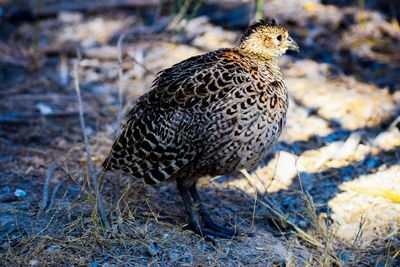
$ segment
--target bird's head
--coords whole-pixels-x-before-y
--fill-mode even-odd
[[[263,19],[249,26],[240,39],[238,46],[240,50],[241,49],[247,52],[266,58],[273,58],[279,56],[283,54],[288,50],[292,50],[299,51],[299,47],[295,41],[290,37],[288,32],[283,26],[277,25],[274,19]]]

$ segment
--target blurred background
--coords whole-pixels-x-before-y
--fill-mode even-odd
[[[219,265],[333,266],[399,266],[400,260],[400,0],[360,0],[356,1],[328,0],[258,0],[254,1],[236,0],[106,0],[84,1],[44,0],[0,0],[0,265],[9,266],[15,264],[37,266],[54,264],[104,266],[133,265]],[[202,181],[201,190],[213,216],[241,228],[251,230],[256,236],[238,241],[221,240],[216,248],[183,229],[185,218],[182,204],[174,186],[147,187],[141,182],[119,174],[110,174],[101,182],[104,204],[111,221],[111,229],[105,229],[92,212],[97,202],[91,191],[74,82],[74,63],[79,57],[79,80],[91,157],[97,170],[109,151],[121,120],[139,96],[149,90],[157,72],[191,56],[226,47],[234,46],[244,29],[252,22],[263,17],[272,17],[287,28],[300,47],[300,54],[288,53],[277,60],[289,88],[290,108],[286,127],[278,145],[251,176],[221,177]]]

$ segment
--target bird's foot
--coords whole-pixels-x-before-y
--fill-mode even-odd
[[[238,229],[234,229],[223,226],[215,223],[214,221],[210,220],[204,220],[204,223],[207,229],[211,229],[212,231],[222,233],[229,238],[233,238],[238,236],[242,234],[243,232]]]
[[[213,245],[216,245],[216,243],[214,239],[212,238],[215,237],[221,238],[232,239],[234,236],[231,234],[229,234],[220,230],[217,230],[206,227],[196,227],[194,224],[190,223],[183,228],[186,230],[190,230],[202,237],[205,238],[206,241],[208,241],[212,242]]]

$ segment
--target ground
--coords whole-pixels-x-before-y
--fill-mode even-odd
[[[254,172],[201,180],[199,188],[213,217],[220,222],[252,234],[232,240],[219,239],[213,244],[184,229],[186,221],[183,204],[173,183],[152,187],[117,172],[109,172],[100,181],[103,201],[110,223],[109,228],[102,222],[96,211],[96,197],[90,181],[88,162],[85,151],[73,74],[77,46],[81,56],[78,73],[90,151],[97,173],[110,148],[119,126],[119,88],[123,93],[123,115],[127,112],[138,97],[149,89],[155,73],[191,56],[234,44],[242,31],[236,26],[223,27],[206,16],[194,17],[176,24],[172,30],[156,31],[157,27],[144,26],[140,16],[133,12],[120,11],[92,13],[64,12],[32,22],[4,23],[0,33],[0,134],[0,266],[90,265],[95,266],[140,266],[144,265],[175,266],[400,266],[400,133],[399,129],[400,95],[400,32],[397,20],[377,10],[365,10],[360,7],[324,5],[316,1],[267,1],[264,11],[287,27],[301,47],[300,53],[284,55],[278,62],[286,79],[290,94],[290,107],[286,127],[279,143]],[[116,42],[124,32],[128,32],[119,51]],[[122,52],[122,64],[118,64],[118,51]]]

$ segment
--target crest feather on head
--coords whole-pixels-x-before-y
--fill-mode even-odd
[[[249,36],[253,33],[257,31],[259,28],[264,27],[271,27],[278,26],[274,18],[264,18],[254,23],[247,28],[244,32],[241,38],[240,37],[240,42],[247,38]]]

